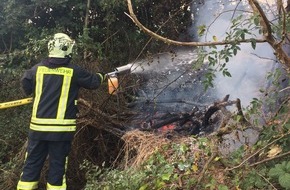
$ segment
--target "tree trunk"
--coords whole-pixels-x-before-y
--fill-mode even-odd
[[[86,39],[87,38],[89,34],[88,30],[89,18],[89,13],[91,2],[91,0],[87,0],[86,12],[83,31],[83,35]],[[88,56],[88,53],[85,47],[84,50],[84,58],[85,60]]]

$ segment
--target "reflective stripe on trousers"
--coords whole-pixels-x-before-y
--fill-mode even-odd
[[[48,183],[47,184],[47,190],[66,190],[66,186],[67,188],[66,183],[62,183],[64,184],[61,186],[55,186]]]
[[[17,186],[17,190],[33,190],[38,188],[38,181],[36,182],[29,182],[19,181]]]
[[[42,168],[48,155],[49,168],[47,176],[47,189],[52,190],[66,190],[66,184],[65,175],[67,164],[67,158],[70,151],[71,145],[71,141],[45,141],[29,139],[28,144],[26,157],[24,167],[20,179],[18,183],[17,190],[23,189],[24,190],[31,190],[37,188],[40,175]]]
[[[38,182],[27,182],[19,181],[17,186],[17,190],[34,190],[38,188]],[[65,183],[61,186],[55,186],[48,183],[47,184],[47,190],[66,190],[66,183]]]

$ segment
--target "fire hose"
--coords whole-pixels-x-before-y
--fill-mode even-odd
[[[6,102],[2,103],[0,103],[0,109],[10,108],[13,107],[27,104],[31,103],[33,100],[33,98],[31,97],[29,98],[21,99],[13,101]]]
[[[130,73],[131,71],[132,64],[128,64],[123,66],[115,68],[116,69],[112,72],[106,74],[106,76],[108,79],[108,83],[109,93],[115,95],[118,87],[118,80],[117,76],[119,75],[123,75],[127,73]],[[4,109],[14,107],[23,105],[28,104],[33,102],[33,98],[31,97],[27,98],[12,101],[0,103],[0,109]]]

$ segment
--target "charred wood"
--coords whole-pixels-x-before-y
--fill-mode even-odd
[[[226,95],[223,99],[223,100],[215,102],[214,103],[213,105],[209,107],[204,115],[204,117],[202,123],[203,128],[207,128],[210,124],[210,119],[217,111],[221,110],[223,114],[224,116],[225,114],[227,119],[229,114],[227,110],[226,111],[226,106],[228,106],[232,105],[236,103],[236,101],[229,101],[229,95]],[[224,119],[223,123],[225,121]]]
[[[190,118],[195,114],[193,113],[190,114],[186,113],[181,115],[176,115],[172,117],[158,123],[156,124],[152,124],[154,125],[150,128],[155,129],[162,127],[162,126],[170,124],[178,121],[182,123],[186,123],[186,121],[190,120]]]
[[[229,133],[232,129],[229,124],[229,120],[232,118],[233,114],[225,108],[228,106],[236,105],[237,109],[237,114],[240,118],[239,121],[241,124],[249,126],[249,122],[246,120],[242,111],[240,99],[235,100],[233,101],[229,100],[229,95],[226,95],[223,99],[215,102],[207,108],[204,104],[199,108],[192,101],[191,103],[195,105],[191,111],[183,113],[169,113],[171,112],[162,113],[162,111],[150,110],[140,110],[133,113],[132,111],[112,114],[106,112],[106,110],[101,109],[93,103],[91,103],[83,99],[79,100],[80,105],[84,107],[83,112],[84,116],[79,118],[79,122],[84,126],[91,126],[108,132],[120,137],[126,133],[126,132],[136,128],[145,131],[157,131],[161,132],[167,130],[181,134],[188,135],[208,134],[216,131],[216,134],[221,135],[225,133]],[[164,101],[160,101],[159,103],[170,103],[169,99]],[[179,102],[185,102],[181,101],[174,101],[174,103]],[[145,102],[150,104],[150,101]]]

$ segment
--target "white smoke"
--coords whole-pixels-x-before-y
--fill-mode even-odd
[[[143,90],[148,98],[151,99],[159,95],[161,99],[177,99],[202,103],[211,103],[213,100],[222,99],[228,94],[232,100],[237,98],[241,99],[241,103],[243,107],[248,107],[253,98],[257,98],[261,95],[260,90],[266,86],[268,82],[266,79],[268,72],[271,72],[276,65],[275,57],[272,49],[267,43],[257,44],[254,50],[250,44],[240,44],[241,51],[235,56],[231,58],[226,66],[233,77],[224,77],[221,73],[217,73],[214,83],[215,87],[208,92],[203,92],[204,89],[197,74],[193,70],[192,63],[197,59],[197,52],[194,50],[178,50],[175,55],[168,53],[157,55],[149,59],[144,59],[133,63],[132,73],[142,73],[146,75],[150,75],[150,79],[147,84],[143,86]],[[204,4],[192,5],[192,11],[194,13],[193,27],[188,30],[195,35],[197,32],[197,27],[203,25],[210,27],[206,35],[198,41],[211,41],[215,35],[217,40],[221,41],[226,37],[226,33],[230,28],[232,19],[242,14],[248,17],[248,13],[244,10],[251,10],[246,1],[214,0],[206,0]],[[185,69],[189,71],[183,76],[176,80]],[[164,90],[164,86],[170,84],[168,89]],[[275,9],[272,5],[267,5],[268,8]],[[162,97],[159,93],[163,90]],[[272,10],[268,12],[273,14]],[[258,32],[256,35],[259,36]]]
[[[276,64],[275,57],[271,48],[268,44],[264,43],[265,44],[257,44],[255,49],[252,48],[251,44],[244,44],[240,45],[241,51],[238,51],[237,55],[231,58],[227,65],[227,67],[232,76],[233,77],[224,77],[221,73],[217,73],[216,78],[214,83],[216,91],[218,97],[223,97],[229,93],[231,98],[240,98],[243,106],[248,106],[253,98],[258,98],[260,95],[260,89],[265,87],[267,82],[266,78],[268,72],[270,72]],[[212,40],[212,36],[214,36],[220,41],[224,39],[231,25],[231,19],[243,14],[247,16],[246,10],[250,7],[244,2],[237,3],[237,1],[225,1],[205,1],[203,5],[199,7],[195,25],[195,27],[202,25],[209,27],[207,34],[199,41]],[[257,36],[259,36],[257,30],[256,32]]]

